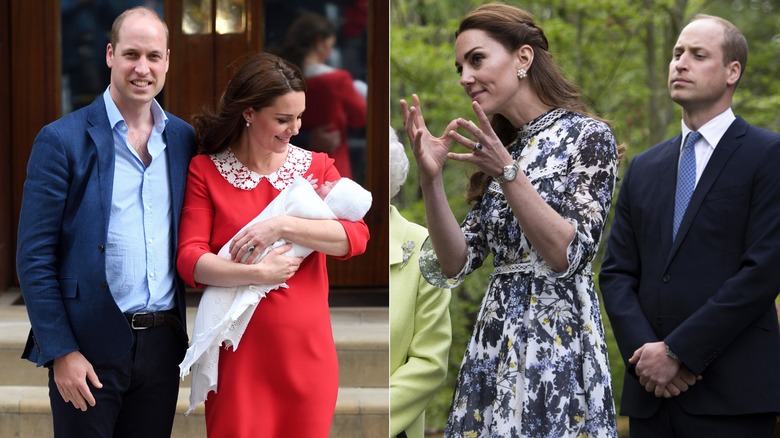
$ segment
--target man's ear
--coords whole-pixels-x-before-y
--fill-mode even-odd
[[[742,72],[742,68],[741,64],[737,61],[733,61],[727,65],[727,84],[730,86],[734,86],[738,81],[740,77]]]
[[[106,61],[108,68],[112,68],[113,65],[114,51],[112,46],[111,43],[108,43],[106,49]]]

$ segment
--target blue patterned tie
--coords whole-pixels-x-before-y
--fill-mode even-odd
[[[673,239],[675,238],[684,214],[695,187],[696,175],[696,158],[694,144],[702,135],[697,132],[691,132],[688,135],[682,151],[679,165],[676,190],[673,229]]]

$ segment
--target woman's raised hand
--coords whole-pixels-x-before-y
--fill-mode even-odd
[[[420,177],[430,180],[439,177],[447,160],[451,139],[446,133],[456,128],[456,121],[451,122],[445,130],[445,134],[440,137],[436,137],[431,134],[426,125],[422,113],[418,95],[412,94],[412,107],[403,98],[400,102],[404,121],[404,127],[412,145],[412,149],[420,172]]]
[[[450,152],[447,158],[473,163],[483,172],[494,177],[501,174],[504,166],[512,162],[512,156],[504,146],[493,129],[487,116],[475,100],[471,105],[478,119],[479,125],[461,118],[454,120],[455,128],[462,128],[470,134],[471,139],[460,134],[454,129],[446,133],[451,139],[472,151],[468,153],[458,153]]]

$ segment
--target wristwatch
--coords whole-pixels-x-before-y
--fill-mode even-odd
[[[505,166],[503,168],[502,174],[494,178],[497,183],[501,184],[512,181],[516,178],[519,168],[519,164],[516,160],[513,163]]]
[[[672,359],[677,360],[679,360],[678,356],[672,351],[668,345],[666,345],[666,355]]]

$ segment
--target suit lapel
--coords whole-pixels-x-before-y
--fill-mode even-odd
[[[673,242],[667,263],[671,262],[673,257],[691,226],[707,194],[722,172],[734,152],[738,150],[742,143],[741,137],[745,135],[747,124],[743,119],[737,118],[723,135],[711,156],[693,193],[681,222],[676,238]]]
[[[97,151],[98,163],[98,176],[101,194],[101,203],[107,223],[110,213],[110,208],[112,200],[113,188],[115,153],[112,129],[110,125],[102,95],[101,95],[90,105],[88,115],[88,122],[90,126],[87,130],[88,134],[92,140]]]
[[[186,172],[183,172],[179,169],[187,169],[189,163],[186,154],[186,148],[181,147],[181,139],[178,131],[173,128],[170,114],[168,114],[169,122],[163,134],[166,144],[165,152],[167,156],[173,216],[173,227],[174,235],[178,235],[178,227],[183,199],[183,192],[186,182]]]

